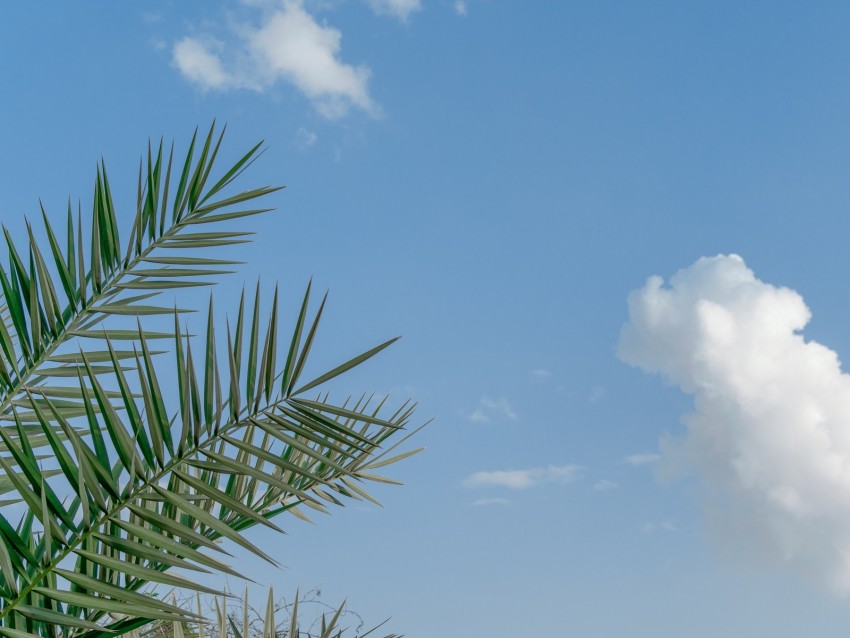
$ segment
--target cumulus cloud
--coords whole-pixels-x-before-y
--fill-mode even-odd
[[[655,463],[662,457],[658,454],[652,453],[646,453],[644,454],[636,454],[628,456],[624,458],[624,463],[634,466],[640,466]]]
[[[282,81],[293,85],[307,97],[321,114],[330,119],[342,118],[352,106],[377,116],[378,108],[370,96],[368,87],[371,71],[365,65],[353,66],[340,59],[342,33],[337,29],[319,23],[304,7],[302,0],[283,0],[278,9],[265,11],[260,26],[232,28],[232,41],[227,44],[202,36],[187,36],[176,43],[173,52],[174,64],[187,79],[206,90],[248,89],[262,91]]]
[[[694,396],[694,411],[684,416],[685,433],[677,438],[665,437],[661,445],[663,468],[697,476],[705,490],[705,507],[710,528],[723,547],[785,563],[843,595],[850,594],[850,376],[842,372],[836,353],[815,341],[806,341],[801,332],[812,316],[799,293],[787,288],[777,287],[757,279],[740,256],[720,256],[702,259],[672,276],[668,286],[656,275],[629,296],[629,321],[622,330],[618,353],[627,363],[658,374]]]
[[[554,466],[544,467],[521,470],[508,470],[482,471],[474,473],[463,482],[465,486],[474,488],[479,487],[504,487],[516,490],[521,490],[545,483],[565,484],[573,482],[579,478],[582,470],[581,466],[576,465]]]
[[[412,13],[421,9],[421,4],[420,0],[367,0],[368,4],[372,8],[374,12],[380,15],[390,15],[406,22]]]
[[[183,75],[188,79],[204,89],[224,89],[235,85],[235,80],[224,69],[219,56],[214,48],[220,48],[221,43],[214,40],[186,37],[174,44],[173,55],[174,63]]]

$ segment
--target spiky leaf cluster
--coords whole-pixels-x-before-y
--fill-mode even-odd
[[[319,387],[382,351],[393,339],[305,382],[304,375],[326,301],[311,313],[309,285],[289,331],[280,327],[276,289],[269,313],[261,319],[260,287],[248,305],[243,292],[232,326],[216,329],[211,300],[204,333],[193,340],[180,326],[182,308],[157,305],[154,297],[174,288],[207,285],[235,263],[210,254],[210,249],[246,241],[247,231],[206,228],[266,211],[249,203],[278,189],[266,186],[227,195],[228,186],[259,155],[259,143],[215,179],[212,171],[223,139],[210,130],[197,154],[194,136],[182,166],[173,166],[173,148],[166,159],[161,146],[140,166],[135,216],[126,242],[119,241],[119,222],[104,164],[97,170],[89,241],[84,241],[81,215],[69,211],[64,249],[43,210],[47,250],[42,250],[30,225],[26,250],[19,250],[6,231],[10,267],[0,270],[4,309],[0,319],[0,446],[0,486],[9,504],[23,502],[26,513],[15,522],[0,509],[0,634],[13,638],[75,636],[94,638],[129,631],[151,620],[189,621],[193,614],[148,594],[151,583],[215,594],[192,573],[240,574],[228,564],[226,547],[232,543],[274,564],[275,560],[245,536],[245,530],[258,524],[280,531],[273,518],[286,511],[304,518],[303,506],[320,511],[347,498],[369,498],[363,482],[388,480],[371,472],[416,451],[388,456],[387,440],[405,428],[414,408],[407,403],[385,415],[384,403],[365,398],[335,403]],[[145,329],[151,315],[173,316],[173,329]],[[170,346],[172,357],[152,348],[153,341]],[[108,317],[133,323],[108,327]],[[177,381],[163,386],[164,374]]]

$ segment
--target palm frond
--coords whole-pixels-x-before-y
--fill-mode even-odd
[[[227,368],[219,370],[211,304],[198,375],[190,341],[174,329],[179,405],[170,412],[143,329],[139,329],[134,349],[135,375],[128,375],[108,338],[112,382],[119,389],[110,396],[87,354],[81,351],[78,379],[87,432],[74,427],[49,396],[29,394],[30,408],[60,468],[51,482],[39,468],[39,460],[19,419],[17,438],[0,431],[10,459],[0,456],[0,465],[10,482],[10,491],[27,503],[38,532],[20,533],[0,514],[0,529],[8,547],[27,548],[0,559],[0,634],[8,627],[43,636],[46,626],[62,625],[66,634],[93,638],[108,629],[123,630],[105,619],[118,608],[140,619],[189,620],[180,612],[140,595],[150,582],[212,594],[213,590],[168,570],[237,575],[217,541],[224,538],[274,565],[277,561],[243,535],[245,530],[258,524],[281,532],[272,519],[286,511],[303,518],[302,506],[323,512],[347,499],[371,499],[362,484],[389,480],[372,474],[369,460],[408,423],[415,406],[407,404],[383,417],[384,401],[331,402],[327,396],[303,397],[304,390],[291,390],[299,375],[282,382],[284,371],[274,367],[278,329],[275,309],[264,332],[252,318],[252,336],[234,357],[233,338],[228,333]],[[301,386],[311,389],[370,358],[384,347],[378,346]],[[311,336],[302,343],[291,334],[297,368],[304,370],[324,302],[311,323]],[[259,293],[250,315],[258,317]],[[242,370],[235,360],[250,362]],[[237,327],[246,321],[240,313]],[[72,495],[68,503],[59,494]]]
[[[49,251],[42,251],[29,224],[27,249],[20,251],[4,228],[10,265],[0,273],[0,493],[9,496],[0,506],[21,502],[27,512],[15,525],[0,508],[0,637],[100,638],[132,631],[151,621],[199,622],[199,616],[149,595],[157,585],[209,594],[219,593],[186,574],[238,574],[220,541],[227,541],[275,565],[275,559],[247,538],[245,531],[257,525],[281,531],[274,519],[285,512],[309,520],[302,507],[322,512],[349,499],[373,499],[363,486],[370,481],[393,482],[371,472],[416,451],[382,458],[395,447],[386,441],[404,430],[415,408],[408,402],[389,413],[385,402],[368,397],[336,403],[318,388],[371,358],[395,340],[387,341],[304,383],[327,294],[311,317],[309,284],[290,334],[282,338],[275,289],[269,318],[261,320],[259,284],[249,309],[243,292],[233,326],[216,330],[211,299],[205,329],[196,339],[180,326],[183,309],[152,305],[154,296],[178,286],[206,285],[234,262],[218,257],[187,255],[186,251],[243,242],[250,232],[187,231],[191,226],[241,218],[265,211],[244,205],[277,189],[269,186],[228,195],[223,192],[260,153],[258,144],[209,185],[222,138],[211,130],[201,144],[194,136],[181,169],[173,167],[173,151],[150,150],[139,171],[136,212],[127,243],[122,243],[105,164],[97,169],[89,242],[84,241],[81,215],[69,207],[64,250],[42,209]],[[173,329],[148,330],[141,319],[150,315],[173,315]],[[104,319],[114,316],[135,318],[135,326],[105,326]],[[162,343],[173,350],[174,367],[164,369]],[[176,371],[176,397],[159,379]],[[278,364],[277,350],[286,345],[287,356]],[[226,348],[221,350],[217,334],[225,336]]]
[[[155,152],[149,146],[146,161],[140,163],[135,214],[127,241],[120,240],[118,216],[104,162],[96,170],[89,239],[84,238],[82,215],[68,206],[65,249],[43,206],[41,212],[48,249],[42,250],[28,221],[26,245],[17,245],[7,229],[2,228],[9,259],[8,269],[0,265],[0,290],[4,306],[0,310],[0,421],[12,421],[12,408],[30,391],[56,400],[53,405],[66,417],[78,416],[84,408],[75,392],[62,385],[61,394],[52,394],[52,386],[42,382],[57,378],[75,378],[84,368],[73,349],[64,352],[80,338],[99,341],[99,350],[88,350],[89,372],[111,374],[111,367],[98,364],[110,357],[106,341],[133,340],[138,335],[134,330],[101,328],[105,318],[172,314],[173,308],[148,301],[166,290],[211,285],[216,277],[231,271],[225,268],[241,262],[196,254],[204,249],[247,242],[253,233],[240,230],[191,232],[218,222],[258,214],[271,209],[246,207],[250,202],[276,191],[278,187],[259,187],[232,194],[224,193],[236,177],[260,155],[261,142],[253,147],[211,183],[224,132],[216,135],[214,124],[200,145],[196,131],[180,169],[175,161],[173,147],[166,153],[161,142]],[[147,339],[172,338],[171,333],[146,332]],[[18,415],[26,423],[36,423],[34,413]],[[119,352],[119,358],[133,360],[131,351]],[[7,426],[7,432],[16,437],[16,432]]]
[[[357,613],[346,608],[346,601],[335,607],[328,605],[316,597],[306,596],[297,591],[292,602],[275,601],[273,588],[269,588],[264,607],[256,609],[250,604],[247,586],[241,600],[237,598],[234,604],[228,604],[228,597],[220,596],[213,597],[213,608],[209,611],[204,609],[200,595],[195,598],[194,610],[201,621],[190,623],[175,621],[158,621],[135,630],[129,638],[203,638],[208,632],[220,638],[365,638],[371,636],[378,638],[376,632],[386,624],[386,620],[368,629],[364,629],[365,623]],[[381,638],[403,638],[402,634],[386,634]],[[316,608],[321,609],[322,613],[315,613]]]

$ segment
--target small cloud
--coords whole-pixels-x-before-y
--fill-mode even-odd
[[[374,12],[379,15],[389,15],[397,18],[403,22],[406,22],[412,13],[421,9],[421,4],[420,0],[367,0],[367,2]]]
[[[596,386],[591,389],[588,399],[591,403],[596,403],[600,401],[604,398],[605,394],[604,388]]]
[[[220,42],[210,39],[203,40],[187,36],[175,44],[173,51],[173,62],[185,77],[205,90],[212,89],[224,89],[235,83],[233,79],[223,68],[220,57],[214,49],[220,48]]]
[[[319,113],[331,120],[345,116],[352,106],[376,116],[380,110],[370,97],[368,85],[372,70],[363,65],[355,66],[343,62],[340,57],[342,34],[338,29],[318,22],[304,7],[303,0],[283,0],[277,9],[263,11],[263,20],[257,28],[247,26],[231,27],[229,42],[214,40],[205,35],[184,37],[173,46],[173,63],[187,79],[204,90],[223,90],[247,89],[262,92],[281,81],[291,84],[308,98]],[[262,11],[262,7],[251,4],[255,10]]]
[[[471,503],[471,505],[477,507],[481,507],[497,505],[506,505],[510,503],[509,499],[501,498],[482,498],[484,499],[479,499]]]
[[[489,410],[498,413],[512,420],[516,420],[518,416],[515,412],[506,398],[502,397],[494,399],[484,395],[481,399],[481,406]]]
[[[542,369],[536,369],[531,371],[531,376],[537,380],[541,381],[549,378],[553,375],[548,370]]]
[[[152,48],[157,51],[163,51],[167,49],[167,45],[166,41],[161,38],[157,37],[152,37],[149,41]]]
[[[593,486],[593,490],[598,491],[609,491],[618,488],[619,484],[613,481],[604,479],[596,482]]]
[[[464,485],[471,488],[484,487],[504,487],[516,490],[521,490],[545,483],[566,484],[573,482],[579,478],[582,470],[582,466],[572,465],[552,466],[519,470],[480,471],[473,474],[464,481]]]
[[[459,16],[467,16],[468,12],[468,8],[466,2],[463,0],[456,0],[454,3],[454,7],[455,13]]]
[[[317,140],[317,134],[303,127],[299,127],[296,132],[295,145],[303,149],[312,146]]]
[[[640,528],[643,533],[650,534],[658,532],[665,533],[674,533],[680,531],[680,528],[672,521],[666,520],[659,523],[650,523],[652,522],[644,523]]]
[[[636,454],[625,457],[624,462],[629,465],[637,467],[654,463],[660,460],[660,455],[653,453],[646,453],[642,454]]]
[[[478,423],[488,423],[495,417],[503,417],[512,420],[518,419],[518,416],[506,398],[502,397],[495,399],[485,395],[480,399],[479,406],[468,417],[470,421]]]

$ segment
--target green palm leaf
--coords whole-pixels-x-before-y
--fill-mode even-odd
[[[76,224],[69,204],[66,242],[64,251],[43,206],[41,210],[48,248],[45,252],[39,247],[32,226],[27,222],[28,242],[24,249],[17,246],[10,233],[3,228],[9,259],[8,271],[0,265],[0,284],[4,306],[0,323],[0,416],[10,417],[12,405],[35,380],[58,377],[76,377],[76,370],[65,363],[75,352],[60,352],[81,336],[93,339],[134,339],[136,332],[99,328],[106,317],[170,314],[173,308],[140,302],[175,288],[212,285],[212,277],[230,272],[217,267],[239,263],[229,260],[187,255],[169,256],[170,249],[193,252],[215,246],[245,242],[253,233],[245,231],[191,232],[197,225],[238,218],[270,210],[242,208],[246,203],[276,191],[278,187],[260,187],[225,196],[221,193],[260,153],[259,143],[223,172],[215,184],[208,186],[224,133],[216,136],[213,125],[204,140],[199,157],[195,157],[196,134],[183,161],[177,191],[170,194],[174,161],[173,147],[166,159],[161,142],[155,154],[149,147],[146,164],[140,165],[136,210],[128,241],[122,242],[105,163],[97,167],[92,208],[90,240],[84,239],[82,217],[78,211]],[[164,335],[151,333],[146,336],[151,340]],[[133,296],[126,293],[138,290],[146,294]],[[93,370],[108,372],[95,366]]]
[[[372,499],[363,485],[370,481],[391,481],[370,472],[411,454],[416,450],[378,460],[394,447],[385,444],[407,426],[415,407],[407,403],[387,415],[384,401],[332,402],[327,395],[305,396],[327,382],[370,359],[393,341],[386,342],[298,385],[309,361],[327,295],[310,319],[309,285],[290,334],[281,335],[277,288],[267,320],[261,320],[259,286],[249,309],[242,294],[233,331],[225,326],[227,349],[219,350],[211,300],[204,333],[194,341],[178,323],[183,310],[152,305],[148,300],[175,285],[201,284],[194,277],[224,274],[218,267],[235,263],[216,258],[159,256],[156,251],[177,243],[186,250],[242,241],[243,232],[182,233],[188,226],[254,215],[258,210],[237,208],[276,189],[263,187],[228,196],[220,193],[258,156],[258,144],[207,187],[221,142],[210,129],[194,161],[195,137],[177,178],[171,179],[173,152],[165,163],[161,145],[140,169],[136,213],[127,244],[119,242],[119,226],[105,167],[97,167],[89,249],[85,250],[79,213],[75,221],[69,207],[67,244],[64,252],[44,214],[49,252],[41,251],[30,227],[27,251],[19,251],[6,232],[10,268],[0,270],[3,301],[0,311],[0,491],[25,504],[28,513],[14,525],[0,508],[0,635],[93,638],[131,631],[153,620],[183,623],[199,620],[191,613],[147,595],[157,585],[210,593],[216,591],[173,571],[238,575],[220,541],[230,542],[273,564],[275,560],[244,534],[256,524],[280,531],[273,518],[287,512],[306,520],[301,505],[322,512],[349,499]],[[165,358],[147,342],[172,340],[177,397],[165,392],[160,381]],[[142,315],[172,314],[173,331],[149,331],[142,325]],[[135,316],[136,328],[102,326],[106,316]],[[278,344],[288,345],[288,354],[278,366]],[[147,291],[128,295],[127,288]]]
[[[265,608],[254,609],[249,603],[247,586],[242,599],[228,605],[228,599],[220,596],[213,598],[211,611],[205,610],[200,595],[192,606],[199,617],[205,618],[205,622],[188,623],[161,621],[134,630],[131,638],[204,638],[207,632],[222,638],[274,638],[279,635],[288,638],[344,638],[351,635],[355,638],[378,637],[376,633],[388,620],[364,630],[362,620],[359,615],[345,608],[345,602],[336,607],[328,605],[316,597],[302,595],[297,590],[292,602],[288,604],[283,601],[275,602],[273,589],[269,588]],[[404,638],[399,634],[386,634],[381,638]],[[355,618],[355,628],[345,625]],[[310,610],[320,609],[322,614]]]
[[[235,574],[235,570],[206,552],[220,550],[215,541],[225,538],[273,564],[275,560],[245,537],[243,531],[258,524],[279,530],[270,518],[304,505],[320,511],[345,499],[370,498],[361,485],[368,480],[385,480],[365,472],[387,439],[403,429],[413,412],[409,405],[384,418],[366,399],[352,406],[334,404],[326,398],[305,399],[268,386],[279,374],[250,374],[249,368],[235,379],[219,378],[215,348],[210,344],[202,358],[206,372],[203,391],[187,341],[178,336],[176,357],[182,400],[168,418],[161,415],[167,401],[140,328],[137,385],[141,392],[135,393],[109,340],[113,381],[119,389],[124,410],[118,411],[84,352],[79,353],[86,374],[79,373],[81,403],[85,404],[91,444],[76,430],[47,396],[29,395],[32,411],[61,468],[52,488],[39,470],[37,458],[27,436],[10,437],[0,430],[0,437],[22,472],[16,472],[0,457],[13,491],[28,503],[43,531],[30,551],[0,573],[0,590],[7,592],[0,614],[2,626],[23,616],[28,623],[58,623],[55,613],[67,614],[64,624],[69,634],[88,636],[110,611],[132,603],[133,614],[150,619],[175,616],[175,610],[161,610],[155,615],[135,597],[150,582],[210,593],[210,589],[167,572],[172,568]],[[263,341],[253,339],[245,344],[247,360],[273,362],[270,350],[277,341],[268,334]],[[36,617],[17,610],[35,595],[50,605],[51,613]],[[0,527],[13,536],[7,544],[25,546],[27,541],[0,514]],[[74,498],[68,505],[57,497],[60,487]],[[303,361],[307,344],[296,354]],[[336,369],[318,379],[335,377]],[[213,329],[211,306],[207,325]],[[63,568],[73,558],[74,570]],[[356,359],[360,363],[375,349]],[[206,406],[198,399],[207,393]],[[239,405],[239,396],[251,399]]]

